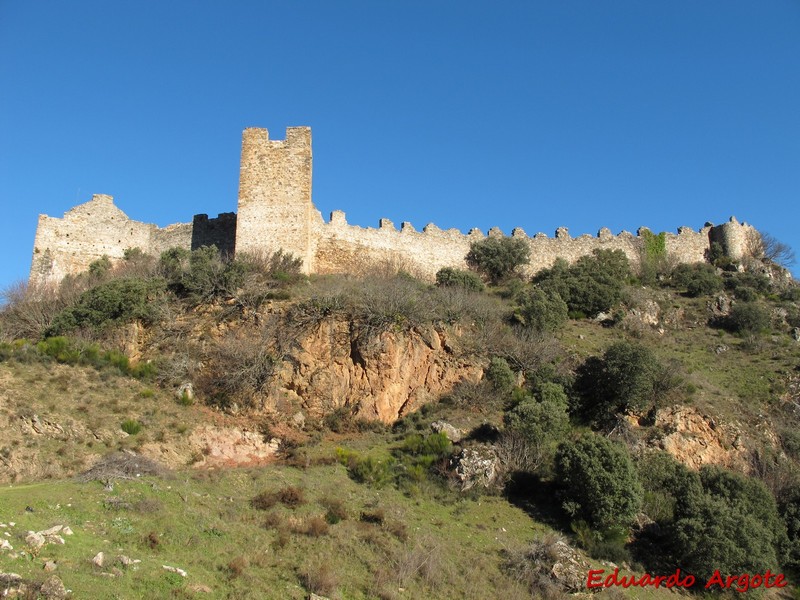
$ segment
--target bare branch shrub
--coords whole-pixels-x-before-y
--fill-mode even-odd
[[[326,596],[331,596],[339,585],[338,578],[335,571],[328,562],[314,562],[308,564],[302,568],[299,574],[301,582],[306,589],[315,594]]]
[[[391,559],[392,570],[396,583],[401,586],[405,586],[415,579],[419,580],[431,588],[435,588],[446,584],[448,579],[447,564],[443,558],[446,554],[444,547],[440,541],[427,537],[423,537],[410,546],[406,546]]]
[[[11,285],[0,293],[3,305],[0,309],[0,337],[7,339],[17,339],[24,338],[37,339],[41,337],[46,329],[51,326],[56,316],[64,309],[74,303],[89,286],[88,277],[66,276],[59,285],[46,284],[42,285],[32,285],[27,282],[21,281]]]
[[[562,547],[566,547],[562,539],[555,535],[548,535],[540,540],[536,540],[524,549],[508,552],[505,564],[505,570],[509,575],[529,588],[532,594],[545,600],[556,600],[564,597],[567,591],[553,575],[553,568],[556,563],[562,562]]]
[[[495,446],[495,451],[499,461],[502,471],[499,475],[498,479],[500,483],[512,476],[514,472],[522,472],[535,473],[549,455],[546,446],[541,443],[534,443],[531,439],[520,432],[512,429],[506,429],[501,435]]]
[[[238,254],[235,261],[243,266],[243,277],[240,287],[236,293],[236,299],[239,304],[246,307],[257,308],[266,300],[273,299],[288,299],[291,295],[286,288],[300,281],[303,277],[301,270],[303,261],[289,253],[279,250],[273,253],[262,251],[254,251]]]
[[[151,475],[162,477],[168,475],[168,470],[157,462],[153,460],[129,451],[111,453],[102,458],[89,469],[76,477],[79,482],[97,481],[108,482],[115,479],[134,479],[141,475]]]
[[[751,231],[748,236],[746,244],[746,253],[756,259],[773,263],[786,268],[796,262],[796,258],[795,253],[789,245],[782,242],[770,234],[766,232]]]
[[[272,351],[270,341],[262,331],[255,334],[245,331],[229,332],[215,343],[209,351],[207,361],[197,378],[198,387],[211,403],[226,407],[236,402],[246,407],[253,406],[258,395],[263,392],[270,380],[278,360]]]

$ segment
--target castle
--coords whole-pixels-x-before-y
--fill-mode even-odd
[[[380,219],[377,229],[348,225],[344,211],[333,211],[326,223],[311,199],[312,167],[311,132],[310,127],[290,127],[283,141],[270,140],[267,129],[247,128],[243,133],[237,213],[222,213],[216,218],[196,214],[192,222],[170,225],[163,228],[129,219],[107,195],[94,195],[90,201],[70,209],[61,219],[40,214],[36,233],[30,279],[32,285],[59,283],[64,276],[85,271],[92,262],[106,255],[113,260],[123,258],[125,249],[136,248],[156,256],[171,247],[191,249],[213,244],[225,253],[258,251],[269,253],[281,249],[303,259],[305,273],[359,273],[376,264],[393,264],[431,281],[441,267],[465,268],[465,258],[472,242],[485,238],[484,232],[473,228],[467,235],[456,229],[443,230],[430,223],[418,232],[409,222],[403,222],[399,229],[388,219]],[[573,239],[565,228],[558,228],[553,238],[540,233],[530,237],[519,227],[510,234],[530,245],[531,262],[526,268],[528,276],[551,265],[559,256],[571,262],[597,248],[622,250],[635,265],[640,261],[644,244],[644,227],[635,235],[625,231],[615,236],[605,227],[596,236],[584,235]],[[730,221],[716,227],[708,223],[697,232],[685,226],[665,235],[666,254],[679,262],[704,262],[712,242],[719,242],[727,255],[736,260],[744,256],[754,228],[731,217]],[[498,228],[489,229],[488,236],[503,236]]]

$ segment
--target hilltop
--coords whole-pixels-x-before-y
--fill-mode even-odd
[[[10,549],[0,549],[0,573],[18,573],[30,590],[55,586],[54,575],[78,597],[286,597],[397,598],[559,597],[584,592],[588,570],[623,568],[624,573],[671,574],[677,567],[707,579],[716,568],[728,573],[783,572],[796,583],[800,546],[799,434],[800,287],[764,253],[736,261],[717,250],[713,263],[676,264],[657,251],[633,266],[623,252],[600,249],[571,263],[559,261],[532,277],[521,274],[526,254],[515,238],[485,238],[470,247],[472,271],[441,268],[434,283],[411,276],[391,260],[358,274],[303,275],[301,261],[283,252],[224,257],[213,247],[168,250],[158,258],[133,249],[116,262],[101,258],[54,290],[11,290],[0,318],[1,445],[0,450],[0,518]],[[602,595],[638,598],[661,597],[675,591],[612,588]],[[74,536],[52,531],[41,546],[27,534],[67,525]]]

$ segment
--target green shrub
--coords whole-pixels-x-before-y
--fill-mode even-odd
[[[606,530],[615,527],[627,527],[638,512],[642,501],[642,488],[631,460],[626,450],[601,436],[590,434],[573,441],[563,442],[558,448],[555,459],[556,478],[564,487],[564,510],[574,518],[585,520],[593,529]]]
[[[793,429],[787,429],[781,433],[780,437],[783,448],[789,456],[796,460],[800,459],[800,431]]]
[[[752,334],[759,333],[768,329],[770,325],[770,315],[767,309],[755,302],[737,302],[733,307],[723,323],[725,328],[735,333],[744,334]]]
[[[238,288],[243,285],[248,267],[244,262],[222,257],[214,245],[201,247],[190,252],[181,248],[172,248],[162,253],[159,262],[159,270],[166,280],[169,288],[178,296],[194,304],[211,301],[215,299],[233,297]]]
[[[716,268],[710,264],[706,263],[700,263],[688,264],[684,263],[679,265],[672,271],[671,278],[672,285],[677,289],[685,290],[686,295],[690,297],[696,297],[712,294],[721,290],[723,286],[723,280],[716,272]]]
[[[80,295],[76,303],[60,312],[45,333],[48,336],[62,335],[78,328],[90,328],[97,329],[107,326],[138,320],[148,323],[154,322],[158,317],[163,287],[163,281],[135,278],[113,279],[88,290]]]
[[[639,271],[639,278],[642,283],[646,285],[653,285],[659,281],[669,270],[669,262],[667,257],[666,244],[666,234],[663,232],[655,234],[648,230],[644,229],[639,232],[643,242]]]
[[[780,564],[781,550],[787,543],[785,527],[779,516],[774,499],[761,481],[718,468],[705,466],[700,471],[703,493],[688,498],[677,508],[675,522],[670,532],[674,546],[679,550],[681,567],[692,573],[699,579],[708,579],[718,568],[721,573],[748,573],[763,572],[768,568],[774,569]]]
[[[104,351],[96,344],[88,343],[61,336],[47,338],[36,344],[36,355],[52,358],[61,363],[75,365],[88,365],[100,369],[107,367],[113,367],[123,374],[142,379],[152,378],[156,371],[155,365],[151,363],[140,363],[131,368],[128,356],[116,350]],[[22,345],[17,349],[12,345],[14,356],[24,352],[28,353],[27,346]]]
[[[781,299],[790,302],[796,302],[800,301],[800,285],[794,283],[787,288],[787,289],[783,291],[781,295]]]
[[[685,507],[696,497],[702,493],[702,485],[699,475],[674,459],[671,455],[663,451],[652,451],[639,458],[637,469],[645,493],[644,497],[643,512],[662,526],[666,526],[673,522],[676,511],[685,511]]]
[[[539,394],[539,398],[525,397],[503,416],[505,428],[499,443],[501,460],[506,468],[512,471],[535,471],[551,461],[557,444],[568,434],[570,427],[568,412],[568,399],[562,387],[554,383],[544,383]]]
[[[514,387],[516,380],[515,375],[505,359],[498,357],[493,357],[490,362],[486,372],[486,378],[493,388],[499,392],[508,392]]]
[[[121,430],[130,435],[135,435],[139,433],[142,428],[142,424],[138,421],[134,419],[127,419],[121,423]]]
[[[89,264],[88,271],[89,278],[98,281],[104,279],[110,272],[112,268],[112,264],[108,256],[105,255]]]
[[[596,559],[603,559],[615,562],[629,562],[631,558],[626,546],[629,535],[628,527],[616,526],[600,531],[593,528],[582,519],[571,523],[571,528],[575,534],[579,545],[586,550],[587,554]]]
[[[494,284],[498,284],[509,278],[516,273],[521,266],[530,263],[530,247],[524,239],[511,237],[488,237],[483,240],[472,243],[466,258],[467,264],[485,276]]]
[[[380,459],[370,456],[365,457],[354,451],[341,448],[337,448],[336,453],[338,461],[346,466],[350,477],[356,482],[369,484],[375,487],[381,487],[392,480],[395,462],[394,458],[390,457]]]
[[[551,290],[549,294],[540,288],[533,287],[525,290],[519,295],[519,306],[515,313],[515,318],[525,326],[538,331],[554,332],[561,328],[568,318],[568,306],[557,292]]]
[[[558,259],[552,268],[543,270],[533,279],[548,297],[559,296],[566,304],[571,315],[580,313],[590,316],[609,311],[613,305],[621,300],[623,287],[631,276],[630,264],[625,254],[620,250],[595,250],[592,255],[583,256],[570,267],[563,259]]]
[[[439,287],[460,287],[472,291],[478,292],[483,291],[484,287],[483,283],[479,277],[473,272],[456,269],[448,267],[439,270],[436,274],[436,282]]]
[[[725,280],[725,288],[731,291],[738,300],[747,301],[754,301],[760,296],[769,295],[771,286],[770,281],[764,274],[749,272],[738,272],[730,274]]]
[[[579,410],[585,418],[599,422],[609,419],[618,412],[637,411],[645,411],[656,405],[676,382],[668,377],[669,373],[650,349],[638,343],[623,341],[614,344],[605,351],[602,357],[590,357],[579,368],[575,388],[582,397],[582,402]]]

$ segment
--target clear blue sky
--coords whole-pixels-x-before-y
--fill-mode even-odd
[[[656,231],[723,222],[733,214],[800,250],[800,3],[796,0],[574,1],[314,0],[269,2],[252,0],[220,1],[0,0],[0,286],[27,277],[38,213],[57,216],[96,193],[109,193],[131,218],[160,225],[191,220],[192,214],[236,211],[241,130],[249,126],[268,127],[274,139],[283,139],[285,126],[311,125],[314,145],[314,201],[327,220],[330,210],[343,209],[350,223],[375,227],[379,218],[459,228],[522,227],[530,234],[566,225],[574,236],[608,226],[615,233],[645,225]]]

